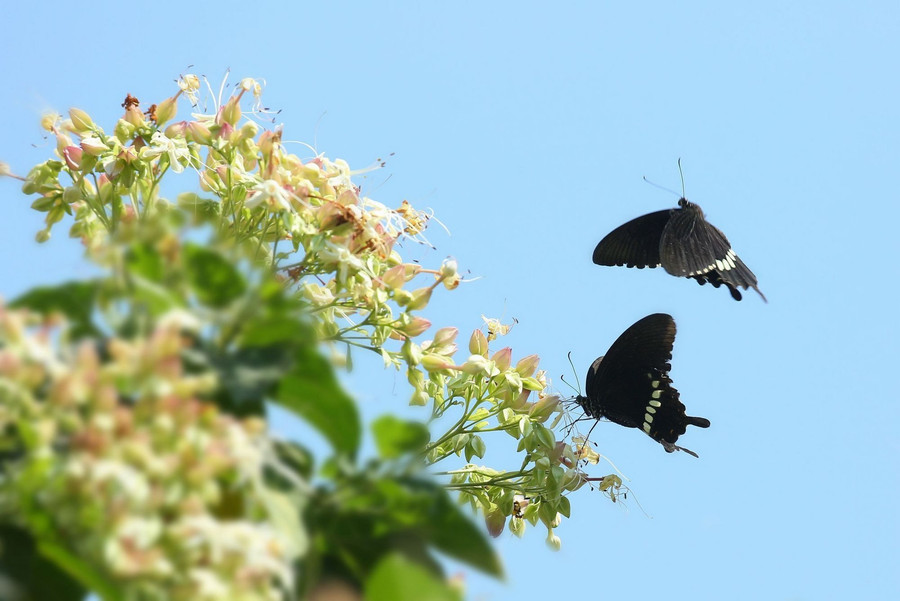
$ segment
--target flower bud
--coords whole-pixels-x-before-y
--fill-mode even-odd
[[[156,105],[155,116],[156,125],[161,125],[174,118],[177,112],[177,99],[180,94],[180,92]]]
[[[405,282],[405,266],[402,264],[389,268],[382,276],[382,282],[389,288],[393,290],[401,288]]]
[[[491,372],[494,367],[492,362],[482,355],[475,354],[470,356],[466,362],[462,365],[462,371],[468,374],[473,375],[481,374],[489,376],[492,375]]]
[[[94,129],[94,124],[88,113],[80,109],[72,107],[69,111],[69,115],[72,122],[73,130],[78,133],[90,131]]]
[[[257,124],[251,121],[249,121],[240,128],[240,134],[241,138],[246,139],[254,139],[258,133],[259,128],[258,128]]]
[[[480,329],[475,329],[470,337],[469,346],[469,350],[471,354],[476,355],[487,356],[488,348],[488,342],[486,337]]]
[[[420,346],[414,343],[407,338],[402,347],[401,352],[404,358],[409,365],[412,366],[418,365],[421,361],[423,354]]]
[[[501,372],[509,369],[511,362],[511,347],[505,347],[495,353],[492,357],[492,359],[497,367]]]
[[[561,547],[561,539],[554,533],[552,529],[548,529],[548,534],[546,542],[549,547],[555,551],[559,551]]]
[[[64,148],[62,153],[65,162],[68,168],[74,171],[80,170],[83,153],[82,149],[80,147],[72,145]]]
[[[164,131],[166,137],[171,139],[180,138],[186,137],[187,123],[186,121],[181,121],[170,124]]]
[[[433,372],[452,369],[456,369],[456,367],[452,361],[448,358],[440,355],[428,353],[423,356],[421,360],[421,364],[428,372]]]
[[[506,514],[498,508],[495,508],[485,514],[485,521],[488,532],[492,537],[497,538],[503,531],[506,521]]]
[[[146,124],[146,121],[144,115],[138,107],[134,105],[129,105],[126,109],[123,120],[134,127],[140,127]]]
[[[402,289],[396,289],[394,292],[394,299],[397,304],[402,307],[407,306],[412,299],[412,293],[406,290]]]
[[[43,243],[49,240],[51,236],[51,232],[50,232],[49,228],[38,231],[35,236],[35,238],[38,243]]]
[[[407,371],[407,376],[409,384],[412,385],[415,390],[424,390],[424,386],[425,382],[424,375],[420,370],[413,368],[409,368]]]
[[[519,360],[516,365],[515,370],[523,378],[527,378],[533,375],[540,361],[540,357],[536,354],[532,354]]]
[[[409,403],[412,406],[426,406],[430,398],[428,394],[421,390],[418,390],[413,393]]]
[[[220,113],[221,120],[225,123],[227,123],[232,126],[236,125],[242,116],[239,100],[240,102],[240,96],[232,96],[225,105],[221,108]]]
[[[408,304],[408,310],[418,310],[424,308],[428,303],[432,294],[433,288],[429,287],[424,287],[412,292],[412,297]]]
[[[451,258],[446,258],[442,263],[440,271],[440,276],[443,278],[448,278],[453,277],[457,275],[458,268],[457,261]]]
[[[529,411],[529,415],[537,421],[542,422],[546,420],[556,409],[560,403],[560,399],[557,395],[549,394],[543,396],[533,405]]]
[[[190,140],[201,144],[208,145],[212,139],[212,135],[208,127],[200,122],[192,121],[187,124],[186,133],[186,137]]]
[[[438,348],[453,344],[458,334],[458,329],[455,327],[446,327],[438,330],[435,334],[432,344],[432,348]]]
[[[109,150],[109,147],[99,138],[95,136],[89,136],[82,139],[80,146],[84,152],[92,156],[98,156]]]
[[[421,317],[413,317],[408,324],[401,328],[402,332],[411,338],[419,335],[426,331],[431,325],[430,321]]]

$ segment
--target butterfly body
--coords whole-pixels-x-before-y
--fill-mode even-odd
[[[678,208],[651,213],[632,220],[613,230],[598,243],[593,254],[593,263],[604,266],[653,267],[662,266],[670,275],[695,279],[700,284],[710,283],[717,288],[724,283],[735,300],[742,300],[740,289],[754,288],[765,301],[765,297],[757,286],[757,278],[735,253],[725,235],[717,228],[708,222],[700,206],[681,197]]]
[[[612,345],[606,355],[595,360],[588,372],[586,380],[586,395],[575,397],[587,416],[597,419],[605,418],[620,425],[639,429],[658,442],[669,452],[683,450],[695,456],[693,452],[675,445],[679,437],[684,434],[688,425],[706,428],[711,424],[706,418],[688,416],[669,375],[671,354],[676,330],[674,320],[668,314],[654,314],[641,319],[626,330]]]

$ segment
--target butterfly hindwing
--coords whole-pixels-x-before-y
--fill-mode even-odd
[[[665,210],[648,214],[632,220],[617,228],[604,237],[596,247],[593,253],[593,260],[595,264],[608,266],[647,267],[657,267],[660,263],[660,240],[672,210]]]

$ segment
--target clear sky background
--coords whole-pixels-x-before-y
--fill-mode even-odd
[[[588,367],[628,325],[650,312],[670,312],[679,324],[671,374],[690,413],[711,419],[710,430],[692,429],[679,441],[701,455],[669,454],[638,431],[601,423],[592,436],[631,480],[628,501],[614,505],[586,488],[572,496],[573,516],[558,531],[564,546],[557,554],[546,548],[540,528],[519,541],[506,531],[498,541],[509,579],[501,584],[467,571],[469,599],[526,599],[811,600],[900,598],[898,383],[898,205],[900,193],[900,3],[883,2],[674,2],[328,3],[8,3],[0,43],[5,93],[0,98],[0,157],[21,173],[53,151],[37,124],[43,110],[80,106],[111,130],[127,91],[149,104],[173,94],[178,74],[195,71],[217,84],[225,72],[267,79],[265,105],[280,109],[287,139],[309,142],[328,155],[362,168],[394,152],[386,167],[359,180],[367,196],[395,207],[405,198],[436,213],[453,235],[431,229],[437,252],[407,247],[407,255],[434,264],[451,254],[479,280],[436,298],[427,315],[438,325],[458,325],[466,337],[485,314],[520,321],[506,340],[517,357],[537,352],[561,393],[570,394],[557,376],[571,373],[565,355],[571,350],[581,382]],[[740,304],[720,290],[654,271],[593,266],[592,248],[610,229],[638,215],[674,206],[677,197],[642,183],[642,175],[680,191],[678,158],[682,157],[687,191],[757,275],[768,304],[751,291]],[[0,293],[9,298],[32,286],[90,273],[63,227],[41,248],[32,240],[41,220],[11,180],[0,181]],[[347,386],[365,403],[368,416],[405,407],[409,392],[403,376],[380,372],[378,360],[360,358]]]

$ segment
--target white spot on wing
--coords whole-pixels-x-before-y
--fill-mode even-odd
[[[662,391],[660,390],[656,390],[652,392],[651,397],[654,399],[658,399],[661,397]]]
[[[644,423],[643,428],[644,432],[648,434],[650,433],[651,425],[648,423]]]
[[[659,407],[661,406],[661,402],[657,400],[652,400],[648,403],[653,407]]]
[[[645,418],[645,423],[650,424],[653,422],[653,416],[648,413],[645,413],[644,420]]]

